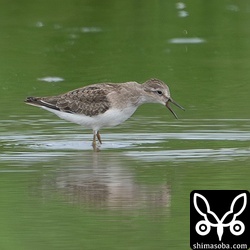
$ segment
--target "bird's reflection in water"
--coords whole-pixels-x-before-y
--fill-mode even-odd
[[[56,171],[56,175],[53,177],[53,181],[48,183],[53,183],[53,189],[60,193],[66,201],[75,204],[121,210],[151,208],[158,208],[162,207],[167,208],[170,206],[171,194],[171,188],[167,183],[159,184],[149,184],[138,182],[132,168],[130,168],[129,158],[122,156],[119,157],[109,154],[100,153],[96,154],[95,153],[87,157],[74,159],[74,162],[66,163],[67,164],[71,164]]]

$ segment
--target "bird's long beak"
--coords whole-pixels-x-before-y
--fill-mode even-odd
[[[169,105],[169,103],[172,103],[176,106],[183,110],[185,110],[182,106],[175,102],[173,99],[169,98],[170,99],[166,102],[166,106],[174,116],[177,120],[178,118],[176,114]]]

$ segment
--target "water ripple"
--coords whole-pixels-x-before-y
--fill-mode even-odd
[[[182,38],[174,38],[169,40],[168,42],[174,44],[196,44],[205,43],[206,41],[205,39],[197,37],[186,37]]]
[[[103,146],[107,146],[113,148],[113,143],[116,148],[117,146],[124,147],[132,147],[137,145],[146,144],[159,143],[163,141],[170,140],[200,140],[209,141],[213,140],[218,141],[250,141],[250,132],[246,131],[222,131],[218,132],[212,131],[204,131],[199,131],[191,132],[161,133],[109,133],[103,134]],[[91,144],[92,140],[92,135],[88,134],[80,134],[70,134],[59,135],[35,134],[23,134],[1,135],[0,138],[3,146],[13,145],[13,143],[16,145],[25,145],[30,148],[42,148],[65,149],[81,149],[87,147]]]
[[[210,161],[213,160],[223,160],[225,161],[234,159],[236,157],[249,157],[250,153],[250,148],[246,149],[234,148],[222,148],[220,149],[192,149],[180,150],[176,150],[146,151],[148,152],[135,151],[127,152],[126,155],[146,162],[165,161],[196,161],[205,160],[209,159]]]

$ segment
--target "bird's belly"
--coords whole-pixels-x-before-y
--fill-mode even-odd
[[[55,114],[59,117],[63,119],[92,129],[98,131],[100,128],[105,127],[112,127],[118,125],[122,123],[126,120],[135,112],[136,108],[131,108],[131,107],[123,109],[124,110],[114,109],[110,109],[105,112],[105,113],[90,117],[83,114],[75,114],[59,111],[45,107],[42,107],[45,109]]]
[[[134,108],[129,107],[122,110],[116,109],[110,109],[108,110],[104,113],[95,117],[98,119],[98,123],[104,125],[101,127],[112,127],[120,124],[127,120],[130,116],[131,117],[134,112],[135,112],[136,108],[132,107]]]

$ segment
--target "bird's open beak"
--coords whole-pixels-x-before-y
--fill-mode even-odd
[[[166,103],[165,105],[170,111],[174,116],[177,120],[178,118],[176,114],[169,105],[169,103],[172,103],[176,106],[183,110],[185,110],[182,106],[175,102],[173,99],[169,98],[169,99]]]

